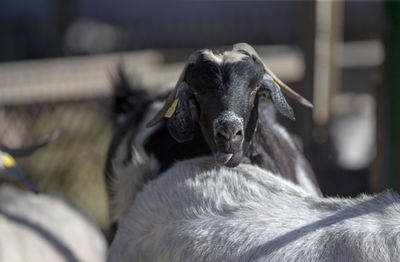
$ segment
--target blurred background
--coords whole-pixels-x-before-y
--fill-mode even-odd
[[[229,49],[235,42],[247,42],[255,46],[264,61],[278,76],[295,90],[314,103],[315,107],[311,110],[292,103],[297,118],[295,122],[280,119],[294,136],[311,162],[325,195],[355,196],[361,192],[378,192],[386,188],[400,189],[400,102],[400,94],[400,2],[372,1],[270,1],[264,2],[154,1],[102,0],[1,0],[0,5],[0,142],[13,148],[33,143],[43,138],[56,128],[62,130],[56,141],[29,157],[17,159],[18,164],[28,177],[44,192],[60,191],[105,231],[108,217],[103,171],[106,152],[112,129],[111,99],[112,95],[112,77],[115,73],[117,64],[121,61],[133,81],[138,81],[154,93],[176,81],[186,59],[191,52],[200,48]]]

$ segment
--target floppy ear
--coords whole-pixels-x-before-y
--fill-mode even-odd
[[[177,141],[181,143],[188,141],[192,139],[194,134],[194,120],[192,115],[190,103],[191,103],[192,94],[189,88],[185,82],[182,82],[177,92],[175,100],[171,108],[172,112],[170,117],[167,122],[167,126],[171,136]],[[169,116],[168,112],[166,117]]]
[[[157,114],[148,122],[146,126],[149,127],[153,126],[159,122],[163,117],[171,117],[174,113],[175,108],[177,107],[176,100],[179,89],[184,85],[181,84],[185,84],[184,80],[186,76],[186,72],[189,65],[194,64],[197,60],[198,56],[201,54],[202,50],[199,50],[190,55],[184,67],[174,88],[168,97],[163,106]]]
[[[308,107],[312,108],[314,106],[309,101],[297,93],[288,86],[275,75],[261,59],[260,57],[253,47],[246,43],[238,43],[233,45],[233,51],[241,51],[239,50],[245,51],[250,54],[255,56],[263,65],[265,73],[269,75],[277,86],[279,83],[279,89],[282,89],[282,92],[289,97],[302,104]]]
[[[280,86],[273,80],[271,76],[266,73],[265,73],[261,82],[261,85],[259,90],[259,94],[263,95],[269,98],[273,103],[278,111],[283,115],[287,117],[292,120],[295,120],[293,109],[291,107],[287,102],[280,89]]]

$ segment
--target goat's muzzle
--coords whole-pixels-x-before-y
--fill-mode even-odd
[[[235,114],[229,113],[227,112],[220,117],[215,120],[213,125],[214,129],[214,138],[216,146],[215,159],[217,163],[225,165],[236,155],[241,153],[244,135],[243,121]]]

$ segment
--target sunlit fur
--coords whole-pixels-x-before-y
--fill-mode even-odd
[[[397,193],[387,192],[373,196],[362,195],[351,199],[314,197],[302,188],[269,172],[252,165],[242,164],[235,168],[228,168],[216,165],[211,158],[198,158],[177,163],[157,179],[147,184],[137,196],[130,209],[121,221],[118,231],[109,253],[109,262],[140,261],[266,261],[318,261],[322,262],[341,261],[400,261],[400,197]]]
[[[221,65],[224,63],[235,63],[243,60],[248,56],[242,53],[229,51],[226,51],[222,53],[214,53],[212,50],[206,49],[202,51],[202,53],[206,59],[215,63]]]

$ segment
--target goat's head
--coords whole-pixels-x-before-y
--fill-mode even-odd
[[[220,53],[215,53],[209,49],[198,50],[190,56],[178,81],[175,88],[158,114],[147,125],[152,126],[164,117],[168,117],[168,128],[172,136],[179,142],[192,140],[195,120],[199,122],[203,135],[218,163],[233,167],[240,163],[248,149],[257,125],[258,115],[258,110],[257,106],[260,98],[270,99],[278,111],[289,118],[294,119],[293,111],[286,101],[281,90],[307,106],[311,104],[280,81],[262,61],[254,49],[246,43],[235,44],[233,50]]]

